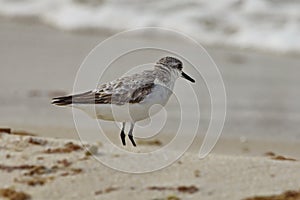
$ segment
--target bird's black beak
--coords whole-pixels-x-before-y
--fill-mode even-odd
[[[183,78],[187,79],[188,80],[193,83],[195,83],[195,80],[185,73],[183,71],[181,74]]]

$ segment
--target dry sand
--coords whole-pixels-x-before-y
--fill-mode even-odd
[[[1,189],[11,189],[17,192],[24,192],[33,199],[141,199],[228,199],[235,200],[260,195],[264,196],[279,194],[288,190],[300,190],[300,162],[281,158],[273,159],[272,155],[261,157],[225,156],[212,154],[200,161],[195,154],[187,153],[171,166],[155,172],[143,174],[129,174],[116,171],[105,166],[91,156],[90,157],[77,141],[5,134],[0,135],[1,162],[0,167]],[[108,159],[118,159],[124,155],[116,155],[112,152],[107,152],[107,144],[94,144],[98,149],[96,154]],[[140,144],[139,148],[146,149],[151,147]],[[128,162],[135,165],[136,160],[128,159]],[[136,163],[142,165],[144,163]]]

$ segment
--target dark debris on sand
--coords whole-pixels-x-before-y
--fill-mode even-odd
[[[269,151],[271,152],[266,152],[264,155],[269,157],[274,160],[289,161],[297,161],[297,160],[293,158],[289,158],[281,155],[277,155],[273,152]]]
[[[114,187],[109,187],[103,190],[100,190],[95,192],[95,195],[98,195],[108,193],[115,191],[116,191],[120,188]]]
[[[152,186],[147,188],[148,190],[152,190],[163,191],[168,190],[177,191],[183,193],[187,193],[191,194],[195,193],[199,191],[199,188],[193,185],[191,186],[183,186],[173,187],[157,186]]]
[[[300,190],[298,191],[287,191],[283,193],[278,195],[264,196],[260,196],[250,197],[243,200],[300,200]]]
[[[9,188],[1,188],[0,191],[0,197],[7,198],[5,199],[12,200],[30,200],[31,198],[32,197],[28,194],[24,192],[20,191],[16,191],[15,189]]]
[[[75,144],[71,142],[69,142],[65,144],[64,147],[54,148],[50,148],[42,152],[45,153],[49,154],[54,153],[70,153],[74,151],[83,150],[83,148],[79,145]]]

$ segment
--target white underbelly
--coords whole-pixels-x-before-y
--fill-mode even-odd
[[[134,122],[142,120],[150,117],[149,111],[152,106],[153,105],[147,104],[140,104],[135,103],[135,104],[116,105],[108,104],[95,104],[97,105],[89,104],[77,104],[72,107],[77,108],[87,113],[90,117],[98,119],[106,120],[110,121],[127,122]],[[155,114],[161,110],[161,108],[155,107],[155,111],[151,110],[151,115]]]

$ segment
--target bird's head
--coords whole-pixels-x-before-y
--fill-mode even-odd
[[[156,63],[158,67],[159,66],[164,67],[177,76],[177,77],[181,77],[186,79],[193,83],[196,81],[188,75],[182,71],[183,67],[183,66],[182,62],[178,59],[173,57],[167,56],[162,58]]]

